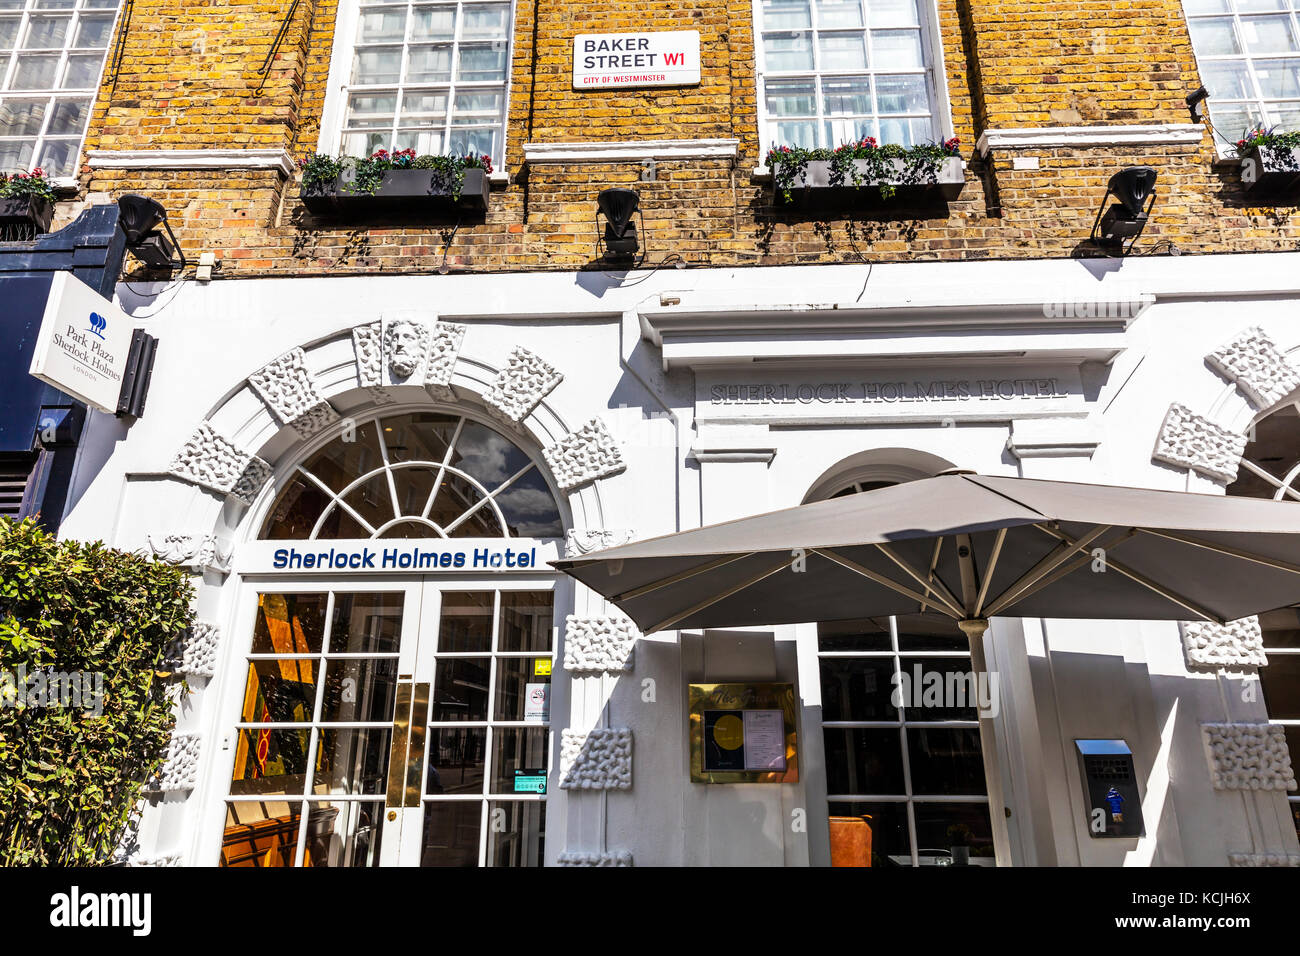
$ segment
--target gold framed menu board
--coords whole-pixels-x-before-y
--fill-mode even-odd
[[[798,757],[794,685],[790,683],[737,683],[689,684],[690,758],[690,777],[692,782],[717,784],[740,783],[789,783],[798,781]]]

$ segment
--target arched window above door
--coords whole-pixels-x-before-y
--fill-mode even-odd
[[[509,438],[480,422],[450,413],[409,412],[371,418],[339,436],[297,465],[275,502],[259,536],[264,539],[526,537],[563,537],[564,529],[559,506],[545,478],[532,458]]]

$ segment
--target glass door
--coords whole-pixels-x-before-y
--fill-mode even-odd
[[[227,866],[542,865],[548,760],[553,604],[549,581],[520,583],[412,579],[403,582],[258,589],[236,729],[220,863]]]

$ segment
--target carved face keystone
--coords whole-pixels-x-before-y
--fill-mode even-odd
[[[385,334],[385,349],[392,374],[399,378],[405,378],[413,374],[423,358],[422,353],[423,339],[418,328],[412,322],[402,321],[390,325]]]

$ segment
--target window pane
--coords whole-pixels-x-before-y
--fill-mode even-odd
[[[1266,114],[1269,123],[1278,127],[1278,131],[1293,131],[1300,130],[1300,103],[1291,103],[1281,107],[1270,107]]]
[[[491,792],[496,793],[514,793],[515,770],[545,773],[548,766],[546,745],[549,731],[540,728],[495,728],[493,732]]]
[[[347,801],[334,803],[312,803],[308,818],[304,865],[316,867],[379,867],[384,807],[383,802]]]
[[[481,801],[435,801],[425,804],[425,812],[420,865],[426,867],[474,867],[478,866],[482,808]]]
[[[96,86],[103,58],[101,54],[73,54],[68,56],[61,86],[64,89],[90,89]]]
[[[485,721],[487,717],[487,706],[490,659],[486,658],[454,658],[441,660],[437,662],[433,690],[432,721]]]
[[[396,108],[396,93],[390,94],[353,94],[349,97],[346,124],[353,129],[390,128],[394,119],[392,115]]]
[[[501,81],[505,80],[506,54],[506,44],[461,44],[459,48],[457,76],[458,81]]]
[[[0,17],[0,50],[5,49],[12,49],[16,44],[19,26],[21,21],[19,17]]]
[[[763,0],[762,17],[763,28],[768,30],[804,28],[811,25],[808,0]]]
[[[903,75],[899,76],[877,76],[877,93],[880,113],[928,113],[930,108],[925,77],[920,75]]]
[[[1228,12],[1227,0],[1184,0],[1185,10],[1188,16],[1196,15]]]
[[[1259,670],[1266,709],[1270,720],[1289,720],[1300,719],[1300,655],[1275,653],[1267,656],[1268,666]]]
[[[763,39],[767,71],[778,71],[812,70],[813,60],[811,37],[808,33],[766,34]]]
[[[923,803],[919,802],[914,805],[918,845],[918,854],[920,865],[935,864],[940,865],[960,863],[963,853],[968,859],[968,865],[994,865],[995,855],[988,804]]]
[[[230,792],[234,795],[271,794],[302,794],[305,783],[310,739],[310,731],[304,728],[279,730],[267,729],[243,729],[238,732]]]
[[[33,141],[28,140],[19,142],[0,142],[0,170],[27,170],[31,164],[31,159],[34,146]]]
[[[391,722],[394,718],[394,708],[397,674],[397,658],[330,659],[325,666],[325,683],[320,720],[327,722]]]
[[[1237,0],[1236,7],[1239,12],[1259,12],[1275,10],[1285,10],[1287,7],[1286,0]]]
[[[766,83],[766,109],[771,116],[804,116],[815,115],[816,111],[814,83],[810,81],[774,81]]]
[[[834,146],[845,143],[856,143],[868,137],[877,138],[877,121],[871,118],[860,118],[856,119],[842,119],[826,120],[825,125],[825,145]]]
[[[21,99],[9,98],[0,105],[0,136],[20,136],[27,135],[34,136],[40,133],[48,102],[44,99]]]
[[[942,795],[985,794],[986,788],[979,729],[935,729],[909,728],[907,732],[913,793]]]
[[[1234,142],[1243,137],[1252,128],[1260,122],[1261,114],[1257,106],[1247,105],[1217,106],[1211,103],[1210,112],[1216,130],[1225,138]]]
[[[425,793],[434,794],[482,793],[486,752],[486,728],[443,728],[430,728],[428,735],[428,767],[425,780]]]
[[[902,699],[908,723],[924,721],[977,720],[977,707],[984,703],[981,699],[981,693],[992,694],[988,684],[971,683],[971,663],[969,658],[912,658],[900,658]]]
[[[393,149],[415,149],[418,154],[425,154],[434,155],[443,153],[443,131],[439,129],[409,130],[399,130],[394,138]]]
[[[919,25],[916,0],[869,0],[869,14],[871,25],[875,27],[913,26]]]
[[[896,618],[896,623],[900,650],[908,651],[950,650],[965,652],[969,650],[969,641],[960,631],[955,622],[936,613],[901,615]]]
[[[932,124],[929,118],[898,119],[883,117],[879,119],[879,138],[882,143],[895,143],[907,147],[933,140]]]
[[[240,867],[291,867],[295,860],[300,818],[300,807],[298,803],[250,801],[229,803],[222,848],[221,866]]]
[[[110,14],[83,14],[79,18],[76,36],[72,45],[78,48],[92,48],[103,49],[107,47],[110,39],[113,26],[114,16]]]
[[[392,84],[398,82],[401,62],[401,48],[386,48],[384,49],[357,51],[354,57],[352,80],[353,84]]]
[[[864,721],[897,720],[899,716],[892,699],[895,690],[893,657],[875,658],[823,658],[820,663],[823,721]]]
[[[359,20],[358,35],[358,42],[362,43],[403,41],[405,37],[406,11],[402,9],[369,11],[362,13]]]
[[[1222,18],[1191,19],[1187,23],[1197,56],[1230,55],[1242,52],[1235,36],[1232,19],[1226,17]]]
[[[863,69],[867,66],[867,59],[864,33],[833,34],[819,33],[820,68],[824,70]]]
[[[35,9],[72,9],[75,5],[75,0],[34,0],[31,6]]]
[[[450,463],[478,481],[490,491],[530,463],[529,457],[509,440],[492,429],[474,422],[466,421],[456,445],[456,451]]]
[[[476,90],[466,92],[458,92],[455,99],[455,115],[459,117],[465,115],[473,115],[478,119],[485,117],[489,119],[499,117],[502,107],[503,93],[500,89]]]
[[[414,47],[410,48],[406,77],[407,82],[419,83],[426,82],[448,82],[451,78],[451,67],[452,49],[451,45],[437,45],[439,46]]]
[[[37,164],[49,177],[67,177],[73,175],[79,144],[77,140],[45,140]]]
[[[485,653],[491,650],[494,597],[492,592],[463,592],[443,591],[437,651],[438,653],[460,652]]]
[[[1300,97],[1300,59],[1288,58],[1273,60],[1264,60],[1256,62],[1256,75],[1259,81],[1262,95],[1266,98]],[[1233,93],[1229,96],[1245,95]]]
[[[822,29],[857,27],[863,27],[862,12],[860,0],[817,0],[817,9],[819,25]]]
[[[872,50],[875,69],[897,68],[921,68],[924,64],[922,52],[921,38],[919,30],[872,30],[871,34]]]
[[[403,96],[402,115],[403,125],[413,120],[442,122],[445,117],[447,102],[447,94],[444,90],[435,92],[408,92]]]
[[[442,7],[415,8],[411,36],[412,40],[439,40],[452,41],[455,37],[455,26],[456,6],[440,6]]]
[[[553,600],[551,591],[501,591],[501,625],[498,650],[506,652],[533,651],[550,652],[551,646]]]
[[[827,79],[822,80],[823,108],[826,115],[870,114],[872,110],[871,93],[871,80],[866,77]]]
[[[888,618],[878,618],[824,623],[818,624],[818,649],[822,651],[871,651],[891,649],[890,623]]]
[[[1244,17],[1240,20],[1243,37],[1248,53],[1270,53],[1289,52],[1297,50],[1296,39],[1289,15],[1278,16]]]
[[[489,819],[503,823],[500,827],[494,826],[489,829],[488,866],[541,866],[543,862],[545,819],[545,803],[541,801],[494,801],[489,804]]]
[[[51,135],[68,134],[80,135],[84,130],[91,101],[87,99],[68,100],[64,99],[56,101],[46,133]]]
[[[835,866],[856,865],[869,853],[870,867],[911,866],[911,846],[905,803],[829,803],[832,862]]]
[[[345,155],[357,157],[369,156],[376,150],[389,147],[390,134],[386,131],[378,132],[348,133],[342,137],[342,150]],[[324,538],[339,537],[366,537],[368,533],[357,523],[339,509],[335,509],[331,519],[342,523],[350,528],[355,525],[353,531],[336,533],[324,528],[320,536]]]
[[[43,49],[58,48],[64,45],[71,17],[65,16],[33,15],[29,17],[27,33],[23,45],[24,49]]]
[[[259,606],[255,624],[252,652],[258,654],[292,654],[319,653],[322,648],[327,595],[323,593],[303,594],[287,594],[266,593],[259,595]]]
[[[1212,99],[1233,99],[1253,97],[1254,93],[1251,85],[1245,60],[1233,61],[1208,61],[1202,64],[1200,71],[1202,79]],[[1261,85],[1264,80],[1261,74]]]
[[[10,83],[10,89],[20,90],[35,89],[50,89],[54,86],[55,74],[59,60],[59,55],[28,55],[18,55],[15,70]]]
[[[310,723],[313,718],[316,693],[316,677],[319,663],[313,659],[254,660],[249,663],[241,721],[253,723],[277,722],[282,723]]]
[[[550,676],[535,675],[534,658],[498,658],[497,663],[497,680],[494,719],[508,721],[527,721],[541,723],[549,719]]]
[[[900,795],[904,793],[900,732],[893,729],[849,729],[829,728],[823,730],[827,772],[828,792],[834,794]]]
[[[775,124],[775,145],[785,145],[812,148],[816,146],[816,121],[808,120],[800,122],[780,122]]]
[[[318,794],[383,794],[386,790],[388,761],[390,749],[391,728],[349,728],[345,729],[321,729],[319,733],[313,779],[312,792]]]
[[[462,39],[498,38],[506,39],[508,31],[509,6],[505,4],[466,4],[464,8],[464,21],[462,27]]]

